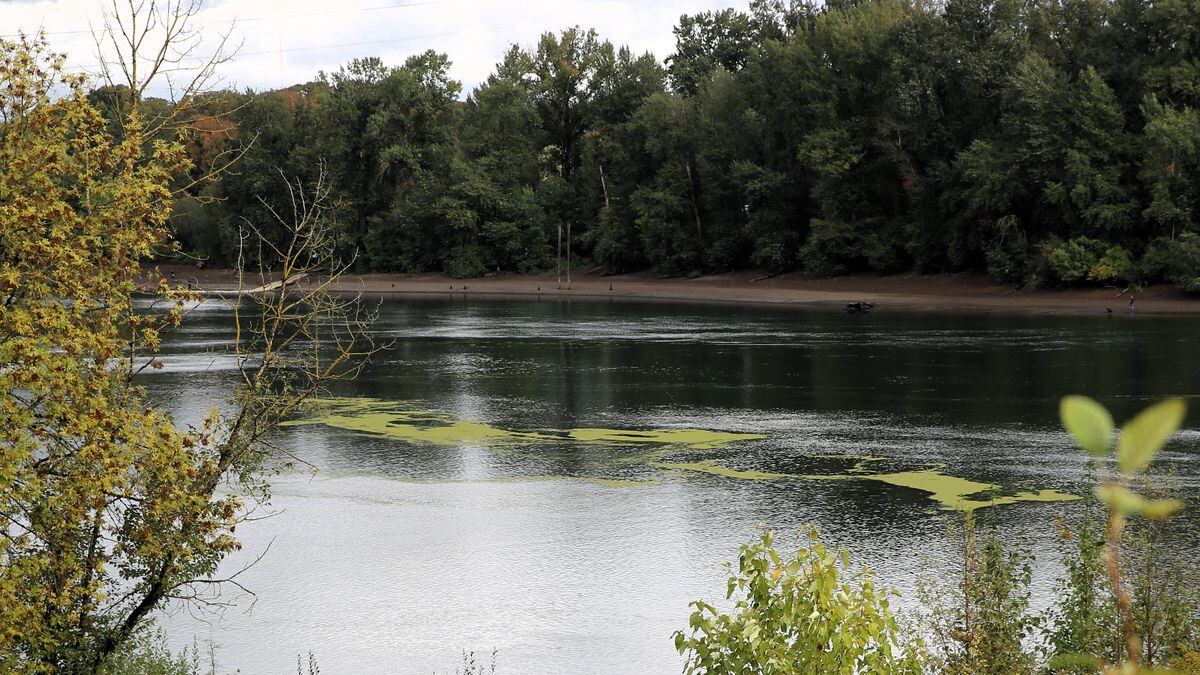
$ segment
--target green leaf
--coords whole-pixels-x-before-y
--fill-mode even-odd
[[[1181,398],[1171,398],[1154,405],[1140,413],[1124,427],[1118,445],[1117,456],[1119,469],[1125,474],[1132,474],[1145,468],[1182,423],[1186,412],[1186,403]]]
[[[1100,500],[1119,515],[1124,517],[1143,513],[1149,504],[1144,497],[1121,486],[1113,484],[1104,484],[1097,488],[1096,493]]]
[[[1104,407],[1092,399],[1080,396],[1068,396],[1063,398],[1060,404],[1060,415],[1063,425],[1081,448],[1093,455],[1102,455],[1109,452],[1114,425],[1111,415]]]
[[[1178,499],[1159,499],[1147,503],[1143,508],[1142,512],[1145,517],[1154,520],[1161,520],[1167,518],[1183,506],[1183,502]]]

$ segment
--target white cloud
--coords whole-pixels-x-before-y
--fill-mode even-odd
[[[379,56],[388,64],[397,64],[410,55],[430,48],[448,54],[453,62],[452,75],[463,82],[466,92],[487,77],[510,43],[533,45],[542,33],[577,25],[596,28],[602,38],[665,58],[675,46],[672,30],[681,15],[732,6],[745,7],[745,0],[571,0],[499,1],[468,0],[209,0],[197,18],[207,46],[234,20],[233,41],[242,45],[238,56],[220,70],[226,84],[240,88],[269,89],[312,80],[320,70],[331,71],[355,57]],[[68,52],[71,65],[94,67],[98,60],[88,27],[99,25],[106,0],[35,0],[16,3],[0,1],[0,33],[45,29],[55,50]]]

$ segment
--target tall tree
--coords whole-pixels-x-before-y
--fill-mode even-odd
[[[232,532],[245,515],[244,504],[262,493],[262,467],[271,457],[267,434],[329,378],[352,370],[364,324],[354,302],[329,297],[320,289],[302,292],[290,287],[250,305],[261,310],[256,314],[235,303],[239,332],[234,352],[244,383],[231,393],[227,415],[215,409],[196,427],[177,428],[170,414],[149,399],[136,377],[144,369],[165,367],[155,356],[163,333],[182,321],[185,304],[201,297],[159,279],[150,288],[170,309],[147,313],[135,307],[134,296],[144,275],[143,260],[172,249],[168,230],[173,184],[190,166],[182,143],[149,137],[138,99],[130,100],[119,138],[109,134],[109,121],[86,99],[82,78],[63,73],[64,57],[49,53],[43,41],[0,42],[0,257],[0,391],[0,517],[5,522],[0,549],[0,671],[18,673],[102,673],[108,660],[169,601],[205,598],[203,589],[222,584],[214,575],[221,560],[238,546]],[[287,242],[292,253],[282,256],[285,275],[321,270],[336,276],[341,268],[325,254],[327,189],[318,186],[315,201],[298,201]],[[333,348],[319,355],[312,345],[320,343]]]

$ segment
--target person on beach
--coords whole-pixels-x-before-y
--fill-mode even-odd
[[[1129,303],[1129,312],[1132,317],[1134,315],[1135,305],[1135,301],[1133,296],[1131,296]]]

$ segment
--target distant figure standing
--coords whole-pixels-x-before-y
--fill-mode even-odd
[[[1131,296],[1129,303],[1129,312],[1132,317],[1134,315],[1135,307],[1135,299]]]

